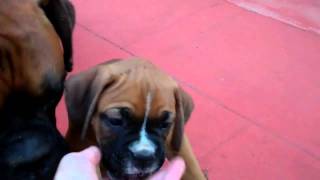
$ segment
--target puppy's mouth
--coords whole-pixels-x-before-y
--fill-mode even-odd
[[[140,180],[145,179],[153,174],[151,173],[143,173],[143,172],[135,174],[128,174],[124,175],[121,177],[115,177],[111,172],[107,171],[107,180]]]
[[[146,168],[139,168],[134,166],[129,162],[125,168],[123,172],[123,174],[116,176],[113,172],[107,171],[107,175],[109,180],[138,180],[145,179],[155,173],[159,168],[156,164],[156,163]]]

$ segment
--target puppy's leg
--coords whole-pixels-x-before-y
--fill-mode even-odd
[[[64,54],[65,68],[67,71],[71,71],[73,66],[72,55],[73,51],[72,46],[72,34],[75,24],[75,11],[73,5],[67,0],[49,0],[45,1],[41,1],[40,6],[44,11],[47,17],[54,27],[61,40],[63,48],[64,48]]]
[[[175,156],[179,156],[183,158],[186,164],[186,170],[182,178],[184,180],[205,180],[206,178],[203,173],[197,160],[192,150],[192,148],[186,135],[184,133],[181,146],[179,152],[176,152],[172,151],[169,147],[171,146],[167,146],[167,157],[170,159],[174,158]]]

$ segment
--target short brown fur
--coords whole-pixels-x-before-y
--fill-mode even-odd
[[[98,119],[100,113],[111,107],[126,106],[130,107],[134,112],[135,116],[143,117],[145,112],[146,96],[150,91],[153,97],[151,106],[150,117],[157,117],[162,110],[167,110],[174,113],[174,126],[171,130],[167,139],[168,143],[166,147],[167,157],[171,158],[177,155],[181,156],[186,160],[187,170],[183,179],[195,179],[200,180],[205,178],[193,153],[191,147],[183,130],[183,126],[190,116],[193,109],[193,103],[191,97],[178,86],[177,82],[161,71],[149,62],[137,58],[126,60],[113,60],[109,62],[101,64],[86,71],[70,77],[66,83],[66,101],[69,117],[69,127],[66,138],[72,149],[77,151],[85,148],[91,145],[96,145],[104,136],[111,137],[108,129],[102,127]],[[82,140],[80,134],[84,135]]]
[[[27,0],[23,1],[17,0],[2,0],[0,8],[0,22],[1,26],[0,31],[0,70],[0,90],[0,109],[3,104],[10,91],[22,91],[35,97],[42,96],[47,89],[44,84],[49,83],[48,86],[54,86],[62,83],[66,74],[64,67],[63,52],[59,38],[50,22],[48,20],[43,11],[39,8],[37,3],[33,0]],[[47,78],[51,80],[48,82]]]

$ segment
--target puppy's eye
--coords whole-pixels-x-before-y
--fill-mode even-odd
[[[104,122],[108,125],[116,127],[120,127],[124,125],[124,123],[123,119],[119,118],[115,118],[109,117],[109,116],[105,114],[101,114],[100,117],[103,122]]]
[[[159,118],[163,121],[168,121],[171,116],[172,113],[167,111],[165,111],[161,114],[161,118]]]
[[[171,123],[170,119],[171,115],[171,112],[165,111],[161,114],[159,128],[164,129],[166,129],[170,127],[172,123]]]
[[[128,108],[121,108],[120,111],[121,116],[126,119],[129,119],[131,116],[130,109]]]
[[[110,124],[113,126],[123,126],[123,124],[124,124],[122,119],[115,119],[109,118],[111,119],[108,119]]]
[[[160,123],[160,128],[162,129],[166,129],[170,127],[172,123],[167,121],[164,121]]]

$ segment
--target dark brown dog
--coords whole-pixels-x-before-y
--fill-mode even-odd
[[[2,0],[0,3],[0,59],[0,109],[12,91],[22,91],[31,96],[44,98],[43,102],[48,103],[47,96],[53,96],[57,97],[56,103],[60,100],[63,90],[63,84],[67,71],[72,70],[72,33],[75,21],[74,9],[71,3],[67,0],[28,0],[24,1],[12,0]],[[61,62],[61,54],[64,60]]]
[[[64,56],[65,68],[67,71],[71,71],[73,63],[72,58],[73,53],[72,44],[72,34],[75,24],[75,11],[73,5],[67,0],[37,0],[47,17],[50,21],[54,27],[61,40],[64,51]]]
[[[62,156],[68,152],[66,143],[56,128],[55,119],[55,108],[62,96],[64,80],[71,63],[65,61],[71,61],[70,49],[68,49],[71,31],[66,30],[57,34],[59,27],[66,26],[66,29],[74,28],[66,24],[62,24],[53,17],[68,16],[64,19],[70,19],[71,25],[74,11],[70,9],[62,9],[59,13],[58,8],[70,3],[65,0],[40,1],[32,0],[1,0],[0,3],[0,170],[0,179],[52,179],[58,164]],[[68,57],[64,54],[69,51]],[[73,8],[69,4],[68,8]],[[67,50],[62,50],[65,46]]]
[[[193,102],[190,96],[182,90],[174,80],[147,61],[136,59],[129,60],[114,60],[101,64],[86,71],[70,77],[66,82],[66,101],[69,117],[69,129],[67,133],[67,140],[72,150],[77,151],[85,148],[91,145],[95,145],[99,146],[103,154],[102,163],[102,168],[107,170],[103,170],[101,174],[107,174],[114,179],[142,179],[157,171],[163,164],[166,157],[169,159],[177,155],[183,157],[186,162],[187,170],[182,179],[200,180],[205,178],[192,151],[191,147],[183,130],[186,123],[193,109]]]

